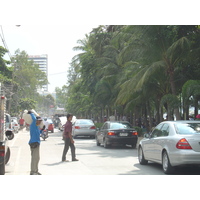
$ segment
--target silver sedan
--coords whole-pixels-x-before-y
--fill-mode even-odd
[[[173,172],[175,167],[186,165],[200,165],[200,121],[164,121],[157,125],[153,131],[149,134],[145,134],[145,136],[140,142],[138,148],[138,157],[140,165],[145,165],[150,161],[162,164],[163,169],[164,173],[169,174]]]
[[[93,138],[95,138],[96,132],[96,128],[92,120],[88,119],[77,119],[74,124],[72,128],[72,135],[74,138],[78,136],[89,136]]]

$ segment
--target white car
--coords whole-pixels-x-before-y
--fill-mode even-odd
[[[186,165],[200,165],[200,121],[164,121],[157,125],[153,131],[149,134],[145,134],[145,138],[140,141],[138,148],[138,157],[140,165],[144,165],[151,161],[162,164],[163,169],[164,173],[169,174],[173,172],[175,167]]]
[[[15,119],[11,117],[11,127],[14,133],[18,133],[19,131],[19,125],[16,119]]]

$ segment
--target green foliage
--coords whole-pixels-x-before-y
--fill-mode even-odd
[[[180,26],[176,25],[168,26],[143,26],[134,26],[130,25],[126,26],[120,26],[111,25],[107,26],[100,26],[96,28],[84,39],[78,41],[79,45],[73,49],[83,51],[73,58],[69,73],[67,89],[65,95],[66,99],[65,103],[67,109],[77,115],[86,115],[91,116],[97,115],[101,117],[105,115],[111,115],[115,113],[120,117],[124,115],[137,118],[142,117],[146,123],[148,118],[151,129],[151,118],[155,118],[158,124],[162,119],[163,110],[166,110],[170,116],[175,114],[178,120],[183,113],[178,112],[183,105],[182,97],[188,97],[187,93],[189,92],[191,97],[198,95],[196,91],[191,84],[185,90],[183,86],[187,81],[194,79],[199,80],[200,74],[200,62],[199,58],[200,52],[200,32],[198,26]]]
[[[28,110],[35,109],[36,105],[36,101],[33,100],[28,98],[21,98],[19,102],[19,108],[21,111],[26,110]]]

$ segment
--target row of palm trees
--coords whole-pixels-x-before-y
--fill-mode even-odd
[[[83,39],[78,41],[79,46],[73,48],[80,51],[72,60],[71,65],[69,70],[67,90],[67,102],[66,107],[67,111],[72,112],[78,116],[83,117],[92,117],[97,119],[98,117],[114,115],[117,119],[121,116],[127,116],[134,125],[136,119],[142,118],[146,126],[153,127],[153,119],[158,123],[163,120],[163,113],[167,113],[168,119],[172,120],[174,115],[178,119],[189,119],[189,109],[191,106],[195,107],[194,115],[198,115],[198,102],[200,98],[200,27],[193,25],[173,25],[169,26],[165,25],[113,25],[103,26],[96,27]]]

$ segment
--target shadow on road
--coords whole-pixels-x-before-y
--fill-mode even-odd
[[[49,166],[54,166],[66,163],[61,161],[59,162],[57,162],[48,164],[44,164],[44,165]]]

